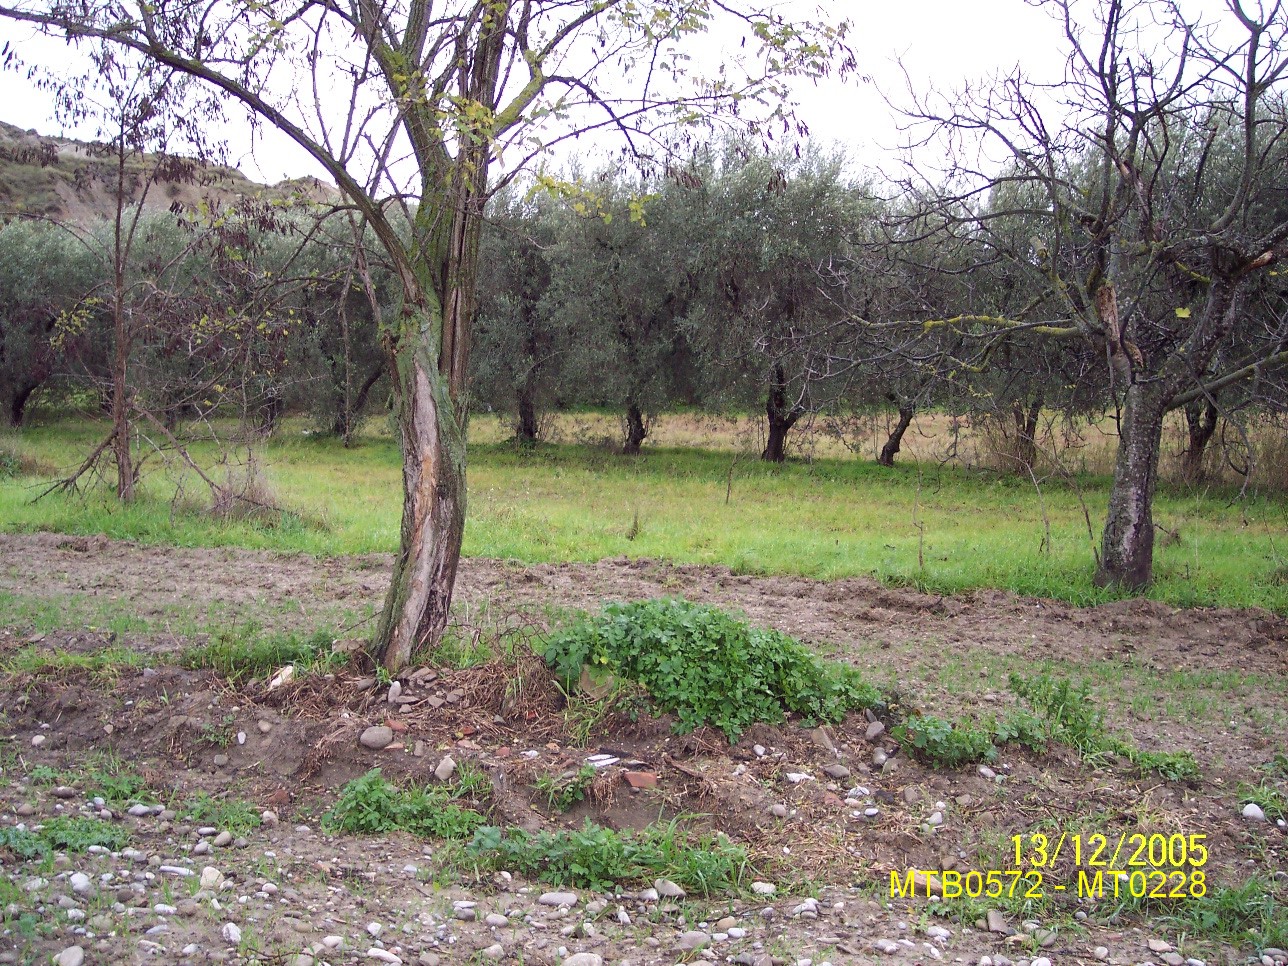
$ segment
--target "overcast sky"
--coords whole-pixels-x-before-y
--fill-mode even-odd
[[[892,113],[881,97],[882,92],[899,101],[907,84],[898,64],[902,62],[915,86],[950,89],[969,78],[977,79],[1021,63],[1027,71],[1046,77],[1060,70],[1059,29],[1047,12],[1018,0],[920,0],[865,2],[838,0],[793,0],[778,5],[786,10],[822,8],[836,20],[843,16],[856,21],[850,42],[857,55],[860,72],[872,80],[798,85],[799,113],[819,140],[842,144],[858,163],[878,167],[901,139]],[[270,181],[317,171],[311,161],[283,137],[269,137],[253,142],[245,126],[235,125],[227,133],[232,161],[257,180]],[[0,118],[18,126],[56,135],[48,99],[20,74],[0,71]],[[25,59],[57,66],[69,57],[63,43],[38,37],[29,28],[0,19],[0,43],[11,42]],[[719,45],[707,42],[713,56],[718,56]]]

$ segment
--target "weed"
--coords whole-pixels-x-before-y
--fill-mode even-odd
[[[214,724],[205,724],[201,726],[197,740],[213,747],[226,748],[234,742],[236,737],[235,720],[234,714],[225,714],[218,725]]]
[[[956,767],[971,763],[994,760],[998,754],[990,733],[963,722],[953,723],[931,715],[919,715],[897,725],[891,734],[902,745],[906,745],[914,756],[930,764],[942,767]]]
[[[43,822],[37,830],[38,835],[50,848],[70,852],[84,852],[93,846],[101,846],[113,851],[120,851],[129,841],[129,832],[123,827],[96,819],[77,816],[59,816]]]
[[[184,802],[178,811],[181,819],[196,824],[213,826],[231,833],[245,832],[258,827],[261,821],[258,811],[250,804],[242,800],[231,798],[225,799],[215,798],[204,792],[198,794]]]
[[[1282,792],[1266,781],[1262,781],[1258,786],[1245,783],[1239,785],[1240,804],[1252,803],[1258,805],[1266,816],[1271,821],[1288,818],[1288,800]]]
[[[547,810],[562,813],[568,811],[577,803],[584,799],[596,775],[596,770],[593,765],[583,765],[578,771],[562,773],[558,776],[542,775],[535,781],[535,789],[546,798]]]
[[[48,844],[30,830],[7,826],[0,828],[0,849],[9,853],[21,859],[32,859],[46,854],[48,850]]]
[[[721,729],[732,742],[753,722],[780,722],[789,712],[811,720],[838,721],[850,710],[879,705],[881,695],[849,665],[819,660],[803,645],[780,632],[753,627],[716,608],[670,599],[608,605],[599,617],[585,619],[551,637],[544,655],[568,691],[578,683],[584,666],[607,669],[614,677],[642,684],[660,711],[676,714],[676,730],[683,734],[707,723]]]
[[[265,676],[287,665],[294,665],[303,670],[326,670],[342,665],[346,658],[332,651],[332,643],[336,635],[327,629],[319,630],[306,638],[293,633],[262,635],[254,625],[243,629],[218,633],[206,644],[188,649],[180,656],[183,666],[194,669],[210,668],[225,676],[233,683],[249,678]]]
[[[382,834],[401,829],[415,835],[453,840],[469,838],[486,820],[477,811],[462,807],[454,800],[466,793],[460,786],[428,786],[403,789],[383,779],[380,768],[376,768],[344,785],[336,805],[321,818],[324,829],[360,834]]]
[[[680,831],[676,822],[649,826],[639,833],[613,831],[588,822],[580,829],[530,833],[520,828],[503,829],[491,826],[478,829],[466,852],[481,865],[515,871],[556,885],[609,891],[616,884],[667,877],[691,892],[707,896],[723,892],[736,892],[750,866],[745,850],[721,836],[702,835],[689,838]]]
[[[93,753],[87,758],[83,772],[62,771],[45,765],[36,765],[29,770],[28,776],[33,783],[40,785],[79,785],[87,798],[102,797],[110,806],[119,807],[141,802],[150,803],[157,801],[144,778],[135,772],[117,755],[109,751]]]

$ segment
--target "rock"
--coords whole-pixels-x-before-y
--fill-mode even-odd
[[[1255,821],[1265,821],[1265,814],[1262,808],[1255,803],[1249,802],[1244,807],[1241,814],[1243,818]]]
[[[454,910],[455,918],[461,921],[468,922],[472,922],[476,920],[477,914],[475,908],[472,905],[464,907],[459,907]]]
[[[151,807],[140,803],[136,803],[127,810],[127,815],[138,818],[150,816],[153,814]]]
[[[1163,940],[1157,939],[1150,939],[1147,943],[1149,949],[1153,952],[1161,953],[1173,951],[1174,947],[1169,943]]]
[[[767,753],[765,746],[756,743],[753,747],[753,751],[757,757],[764,757]]]
[[[774,803],[768,810],[771,815],[778,818],[786,818],[788,814],[788,810],[785,804],[779,803]]]
[[[903,790],[902,795],[904,801],[908,804],[914,804],[920,800],[920,794],[916,788],[912,786],[908,786]]]
[[[92,885],[92,881],[88,875],[77,871],[70,876],[69,882],[73,891],[80,894],[88,892]]]
[[[365,952],[367,958],[390,964],[393,966],[401,966],[403,960],[396,955],[383,949],[372,947]]]
[[[499,943],[495,943],[483,949],[480,954],[484,958],[493,961],[498,961],[505,957],[505,947]]]
[[[46,736],[42,734],[36,734],[31,739],[31,745],[34,747],[38,747],[46,742]]]
[[[402,693],[402,685],[399,681],[395,680],[390,685],[387,696],[387,702],[391,704],[396,704]]]
[[[1104,960],[1108,958],[1109,954],[1108,948],[1104,946],[1096,946],[1093,951],[1093,956],[1098,960]]]
[[[1031,960],[1030,966],[1051,966],[1051,960],[1046,957],[1037,957]]]
[[[1185,966],[1186,961],[1184,957],[1175,952],[1168,952],[1161,955],[1162,962],[1170,966]]]
[[[485,919],[485,924],[491,927],[500,928],[507,927],[509,923],[508,917],[497,913],[491,913]]]
[[[538,899],[539,904],[547,906],[557,907],[564,906],[572,906],[576,905],[578,901],[578,897],[575,893],[569,892],[556,892],[544,892]]]
[[[810,730],[809,734],[812,740],[820,748],[831,753],[835,753],[835,746],[828,729],[821,727]]]
[[[872,758],[873,764],[879,767],[884,766],[888,759],[887,753],[882,748],[877,748],[873,753]]]
[[[642,771],[628,771],[624,773],[625,781],[633,788],[640,789],[652,789],[657,787],[658,778],[656,774],[652,772]]]
[[[232,922],[223,924],[220,933],[225,942],[231,945],[240,945],[242,938],[242,934],[239,926]]]
[[[788,772],[784,774],[788,781],[794,784],[799,784],[806,781],[812,780],[812,776],[807,773],[801,772]]]
[[[831,777],[838,779],[844,779],[850,776],[850,771],[846,766],[839,764],[830,764],[823,767],[823,771]]]
[[[885,733],[886,729],[885,724],[879,721],[869,723],[865,732],[865,738],[870,742],[877,740]]]
[[[926,824],[932,827],[937,827],[943,824],[944,820],[943,814],[939,811],[934,811],[928,818]]]
[[[233,837],[231,833],[225,830],[218,833],[212,840],[212,844],[216,847],[225,847],[233,842]]]
[[[80,945],[74,945],[65,948],[57,954],[54,960],[55,966],[82,966],[85,959],[85,951]]]
[[[360,737],[359,742],[362,746],[372,750],[380,750],[392,743],[394,736],[393,730],[386,726],[373,726],[367,728]]]
[[[1033,937],[1041,947],[1047,948],[1055,944],[1057,940],[1057,934],[1054,930],[1044,929],[1038,929],[1033,932]]]
[[[686,931],[680,938],[679,946],[682,950],[689,951],[695,951],[700,949],[707,945],[711,942],[711,937],[707,933],[696,930]]]
[[[991,781],[996,779],[996,772],[992,769],[985,765],[980,765],[977,770],[978,774],[987,780]]]
[[[450,755],[444,757],[435,769],[434,774],[437,779],[442,782],[448,781],[454,773],[456,768],[456,763]]]
[[[751,890],[755,895],[772,896],[776,893],[776,885],[762,881],[754,881],[751,885]]]
[[[878,951],[888,955],[894,955],[899,949],[898,943],[888,939],[878,939],[874,941],[874,946]]]
[[[653,886],[660,896],[666,898],[681,899],[686,897],[687,893],[682,887],[668,879],[660,878],[654,881]]]
[[[229,761],[229,756],[221,753],[213,756],[213,763],[215,767],[222,768],[228,765]]]
[[[939,942],[944,942],[951,938],[951,931],[941,926],[933,925],[926,929],[926,935],[930,938]]]
[[[579,952],[565,958],[561,962],[560,966],[604,966],[604,962],[601,956],[593,953]]]
[[[987,914],[987,927],[989,932],[1005,935],[1009,935],[1012,931],[1002,913],[996,910],[990,910]]]

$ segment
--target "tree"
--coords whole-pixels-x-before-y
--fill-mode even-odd
[[[920,105],[910,113],[945,137],[953,191],[940,198],[939,209],[959,234],[976,237],[1033,284],[1038,295],[1010,317],[939,320],[972,339],[990,342],[1010,331],[1083,340],[1099,354],[1118,421],[1119,442],[1096,582],[1136,590],[1152,580],[1154,529],[1152,510],[1165,414],[1253,374],[1265,361],[1283,354],[1283,341],[1261,340],[1249,356],[1232,360],[1226,352],[1245,324],[1251,288],[1286,251],[1288,213],[1278,195],[1288,123],[1280,88],[1288,68],[1288,13],[1279,2],[1260,6],[1228,0],[1229,16],[1210,26],[1186,17],[1181,4],[1170,0],[1097,0],[1089,23],[1079,22],[1081,6],[1059,0],[1050,5],[1063,30],[1067,53],[1065,76],[1052,90],[1013,75],[965,92],[951,106]],[[981,205],[978,200],[1003,182],[1017,188],[1015,206]],[[1019,214],[1032,221],[1036,231],[1021,244],[999,228]],[[977,158],[1000,146],[1010,165],[1001,175],[982,170]]]
[[[98,282],[99,263],[82,239],[65,227],[44,221],[22,220],[0,226],[0,414],[11,427],[21,426],[31,396],[78,352],[84,333],[73,333],[66,323],[79,307],[88,310],[85,301]]]
[[[401,543],[376,642],[377,655],[391,671],[403,667],[415,645],[439,640],[447,622],[464,524],[468,366],[482,220],[492,164],[504,151],[513,171],[550,145],[587,131],[615,131],[635,153],[659,149],[667,126],[717,114],[733,119],[757,114],[751,129],[763,133],[765,117],[785,124],[783,77],[853,69],[842,27],[790,24],[774,13],[740,12],[734,4],[712,0],[485,0],[314,3],[285,0],[257,3],[97,0],[70,8],[58,2],[23,0],[0,5],[1,14],[68,37],[103,39],[200,80],[283,132],[324,168],[378,237],[403,288],[401,315],[386,327],[405,474]],[[697,75],[683,42],[707,29],[716,18],[736,21],[752,41],[747,52],[708,79]],[[315,83],[280,85],[278,67],[312,76]],[[328,91],[331,103],[305,104],[309,92]],[[395,229],[395,211],[401,211],[411,228],[404,236]]]

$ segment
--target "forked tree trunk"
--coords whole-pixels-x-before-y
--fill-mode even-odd
[[[622,452],[627,455],[634,455],[640,452],[642,443],[647,436],[647,429],[641,409],[633,403],[628,406],[626,422],[626,434]]]
[[[439,374],[422,341],[413,339],[397,362],[400,436],[403,461],[404,497],[400,546],[377,637],[383,666],[394,674],[406,665],[416,647],[440,640],[447,625],[464,530],[466,506],[466,464],[465,429],[448,394],[447,380]]]
[[[1207,446],[1214,434],[1218,423],[1218,410],[1210,401],[1204,400],[1189,404],[1185,408],[1185,413],[1188,435],[1188,444],[1182,458],[1181,474],[1183,480],[1187,485],[1196,486],[1203,482],[1206,476],[1204,461]]]
[[[1115,586],[1134,591],[1148,586],[1152,579],[1154,532],[1152,505],[1156,487],[1161,439],[1166,403],[1162,390],[1155,385],[1137,383],[1129,387],[1120,423],[1120,436],[1115,469],[1102,543],[1102,556],[1095,581],[1098,586]]]
[[[910,405],[904,404],[899,406],[898,413],[899,419],[889,434],[887,440],[883,446],[877,461],[881,466],[893,467],[895,462],[895,456],[900,452],[902,440],[915,414],[915,409]]]

